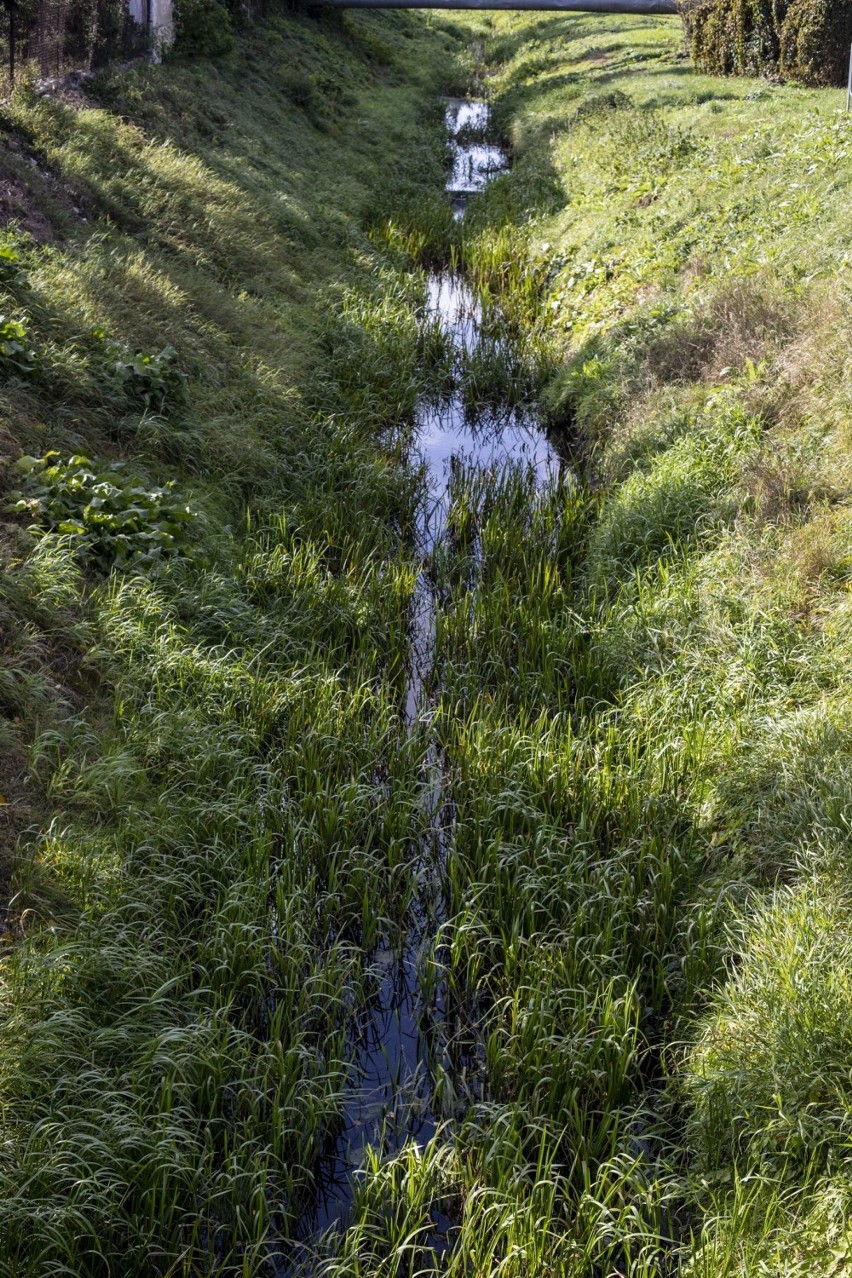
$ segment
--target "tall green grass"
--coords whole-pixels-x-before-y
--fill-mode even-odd
[[[81,109],[21,94],[5,116],[20,148],[38,158],[30,191],[50,191],[57,243],[17,238],[29,284],[7,281],[10,298],[28,311],[39,373],[2,386],[9,448],[126,457],[151,482],[174,479],[198,512],[187,548],[147,573],[99,574],[64,534],[4,525],[2,710],[14,852],[2,973],[0,1270],[13,1274],[263,1274],[292,1264],[327,1275],[715,1275],[844,1273],[849,1266],[847,376],[845,308],[810,282],[822,270],[844,302],[845,127],[819,95],[697,78],[674,57],[676,31],[654,20],[516,16],[450,21],[399,14],[280,18],[218,64],[136,70],[96,86],[99,104]],[[432,1012],[435,1136],[394,1153],[368,1148],[348,1227],[306,1245],[300,1234],[341,1119],[356,1020],[367,1009],[386,956],[423,927],[421,994]],[[404,719],[422,479],[408,459],[417,402],[460,379],[467,407],[542,404],[571,469],[538,486],[524,467],[454,468],[445,537],[429,559],[436,606],[432,699],[412,729]],[[515,162],[455,225],[440,202],[444,148],[437,91],[451,89],[460,32],[485,40],[468,67],[491,92]],[[188,397],[168,413],[135,411],[103,382],[95,324],[133,350],[176,349]],[[459,363],[423,310],[425,269],[439,262],[465,272],[482,307],[483,345]],[[440,856],[427,858],[438,757],[443,808]]]

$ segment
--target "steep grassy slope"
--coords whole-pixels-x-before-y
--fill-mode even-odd
[[[304,404],[305,378],[322,358],[328,338],[322,327],[332,309],[323,287],[330,281],[373,271],[366,231],[385,203],[440,184],[441,142],[434,88],[453,77],[447,39],[390,19],[390,43],[351,19],[319,21],[292,18],[262,32],[230,60],[137,71],[97,85],[91,99],[38,99],[23,90],[4,114],[7,208],[19,230],[6,237],[12,257],[4,274],[6,317],[30,328],[23,345],[39,370],[19,369],[13,354],[4,366],[2,445],[6,461],[19,452],[88,453],[105,460],[134,455],[134,470],[155,483],[180,477],[181,493],[209,512],[202,539],[242,514],[244,498],[298,484],[292,472],[314,404]],[[146,372],[130,367],[136,352],[156,357],[163,349],[175,352]],[[19,534],[17,520],[3,525],[11,554]],[[23,719],[39,712],[37,678]],[[18,488],[17,476],[5,473],[6,490]],[[21,631],[21,661],[32,641]],[[10,690],[10,708],[27,693]],[[31,785],[22,803],[37,801]],[[160,374],[170,370],[169,394]]]

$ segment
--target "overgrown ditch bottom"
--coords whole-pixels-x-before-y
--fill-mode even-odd
[[[561,481],[562,462],[530,408],[502,403],[472,404],[457,375],[449,392],[422,400],[415,415],[414,460],[424,475],[415,536],[421,568],[414,591],[410,632],[410,666],[405,696],[407,732],[427,732],[418,875],[422,888],[401,948],[385,948],[374,958],[381,974],[355,1020],[351,1036],[350,1069],[337,1136],[319,1170],[317,1199],[301,1220],[293,1255],[279,1271],[280,1277],[311,1273],[319,1255],[334,1251],[334,1238],[345,1232],[369,1148],[390,1157],[409,1145],[423,1146],[435,1137],[446,1117],[435,1098],[437,1076],[463,1071],[474,1079],[482,1072],[477,1049],[459,1025],[446,981],[424,978],[430,961],[434,971],[436,934],[446,919],[444,879],[454,820],[453,796],[446,779],[443,755],[431,723],[441,682],[435,659],[437,598],[433,559],[453,538],[450,514],[452,484],[460,475],[494,477],[507,470],[519,472],[536,488]],[[468,198],[509,167],[506,153],[489,139],[490,109],[485,101],[447,99],[444,114],[454,156],[446,190],[455,218],[464,218]],[[429,273],[423,325],[439,327],[456,373],[477,354],[483,341],[481,305],[471,284],[458,272],[443,270]],[[436,1210],[433,1231],[423,1245],[437,1259],[452,1245],[453,1223]]]

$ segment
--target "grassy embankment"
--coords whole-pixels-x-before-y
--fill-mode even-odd
[[[845,223],[847,131],[836,96],[699,77],[678,59],[675,23],[525,16],[458,24],[485,37],[489,80],[516,165],[480,202],[459,251],[484,292],[503,292],[504,322],[574,356],[547,391],[548,414],[576,449],[584,481],[535,496],[523,474],[454,476],[453,539],[436,559],[441,687],[436,717],[457,816],[447,859],[447,914],[426,979],[447,976],[462,1067],[438,1080],[447,1129],[428,1147],[373,1166],[332,1272],[404,1275],[428,1266],[436,1207],[454,1231],[442,1273],[527,1275],[844,1272],[848,1149],[847,607]],[[199,514],[185,526],[150,499],[180,543],[161,565],[100,580],[73,533],[42,539],[7,577],[10,756],[28,770],[34,822],[58,821],[19,855],[2,1076],[4,1115],[2,1262],[8,1272],[196,1272],[206,1251],[250,1273],[303,1201],[343,1075],[345,1024],[368,990],[374,944],[392,944],[415,889],[426,726],[408,742],[399,719],[406,611],[415,569],[404,540],[416,494],[397,431],[441,345],[412,320],[418,282],[403,283],[400,253],[376,259],[362,229],[393,212],[400,246],[438,177],[436,117],[398,197],[390,191],[381,130],[402,139],[450,67],[421,18],[346,19],[347,36],[287,23],[315,78],[279,69],[268,38],[251,52],[258,94],[225,67],[145,72],[103,89],[110,111],[83,116],[22,99],[11,112],[23,140],[73,189],[77,208],[108,210],[113,226],[34,254],[15,304],[30,311],[38,366],[8,388],[10,420],[23,447],[128,454],[149,483],[174,478]],[[85,336],[93,324],[151,352],[170,342],[190,380],[104,372],[104,340]],[[359,75],[358,106],[316,97],[318,81]],[[346,273],[332,317],[318,323],[317,292]],[[56,219],[72,219],[54,182]]]

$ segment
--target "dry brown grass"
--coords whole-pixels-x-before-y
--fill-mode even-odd
[[[820,477],[807,467],[800,459],[771,445],[753,461],[744,474],[743,485],[747,508],[764,523],[783,524],[803,515],[810,507],[817,496],[826,496],[825,487]]]
[[[849,550],[850,513],[847,509],[839,510],[823,510],[817,512],[812,520],[801,527],[790,530],[787,548],[790,560],[803,586],[820,584],[824,585],[833,580],[838,583],[847,579],[851,562]]]
[[[852,435],[849,430],[852,419],[852,321],[850,317],[850,299],[846,291],[835,286],[831,291],[814,292],[809,296],[796,332],[781,353],[778,365],[788,387],[782,420],[791,427],[803,421],[820,424],[825,434],[836,434],[837,451],[835,461],[841,471],[847,471]]]
[[[647,350],[646,367],[651,380],[660,383],[708,381],[715,382],[742,369],[748,360],[757,363],[775,354],[794,325],[789,301],[769,284],[758,277],[736,279],[719,289],[687,319],[670,327],[651,342]]]

